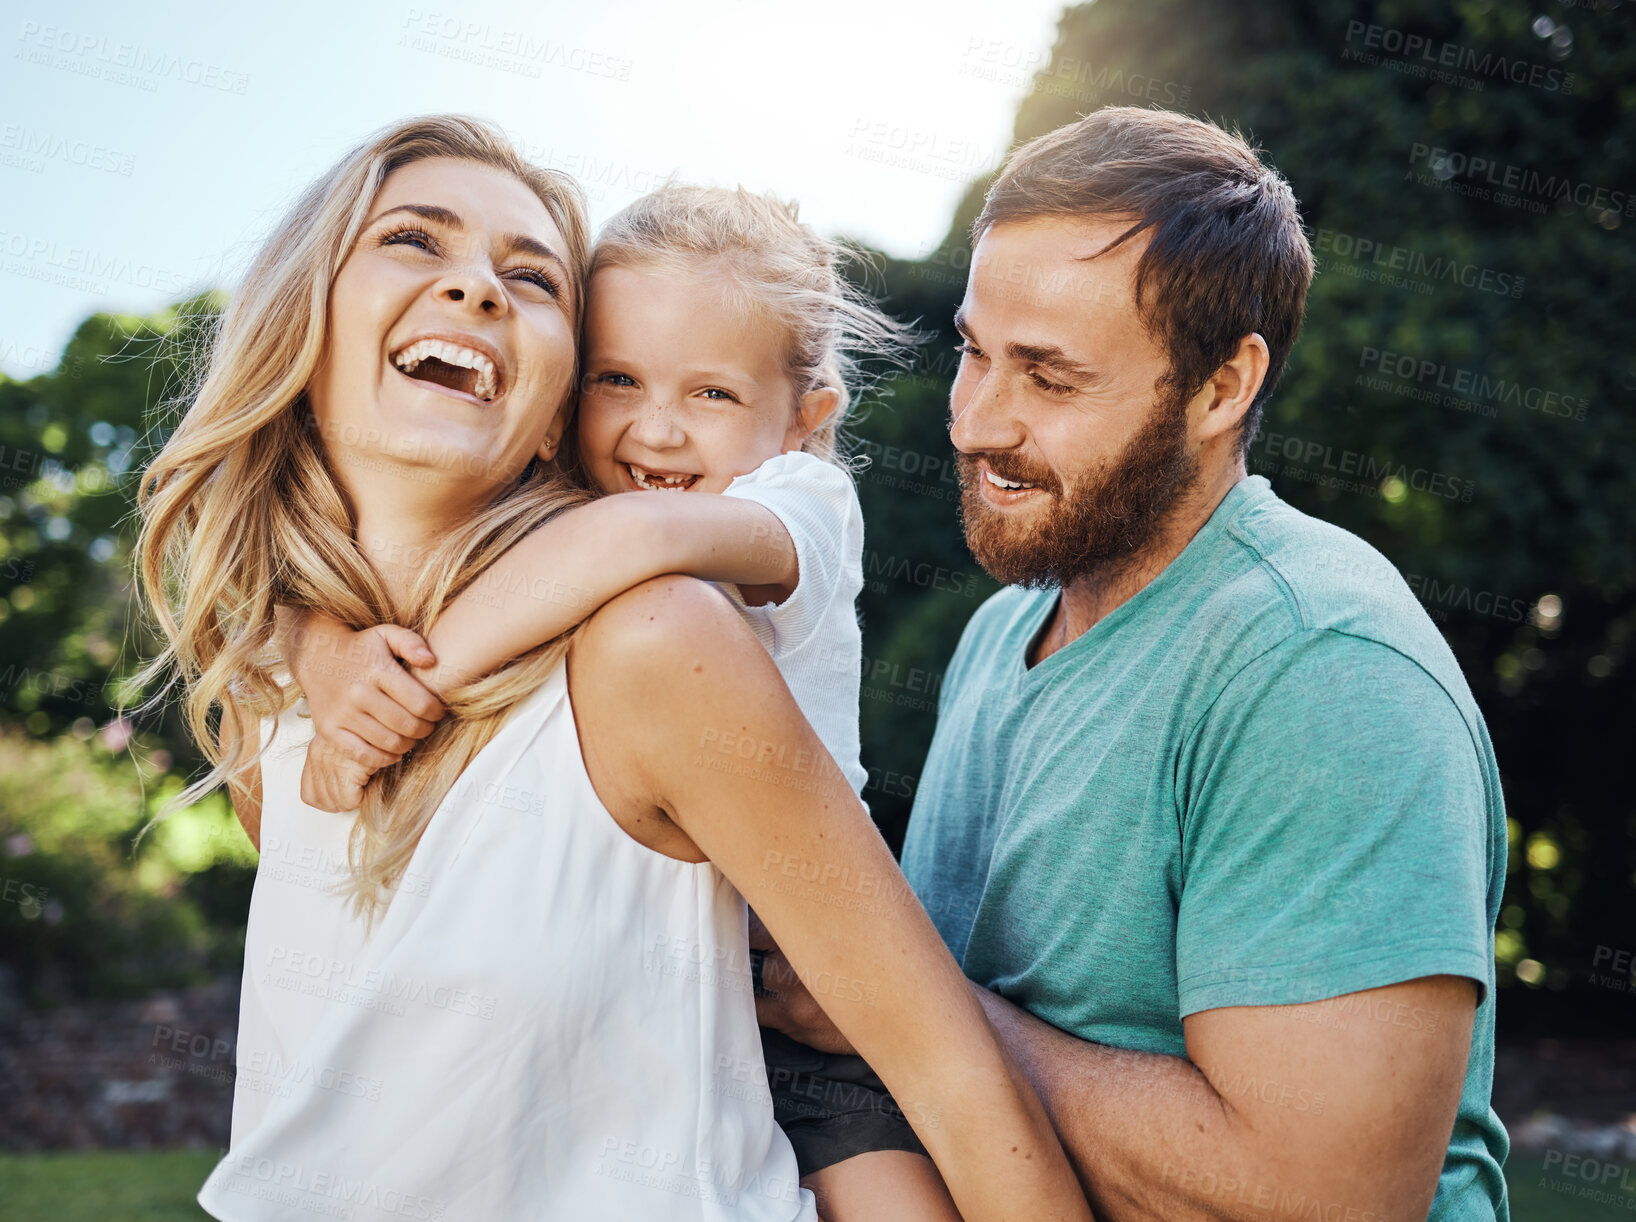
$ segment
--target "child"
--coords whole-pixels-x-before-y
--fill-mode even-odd
[[[862,520],[855,490],[837,455],[836,434],[847,409],[850,354],[891,354],[904,332],[849,288],[836,269],[843,251],[797,220],[795,207],[747,192],[670,186],[639,200],[611,220],[596,245],[587,309],[578,438],[580,467],[601,493],[656,492],[661,496],[609,496],[551,519],[514,546],[436,622],[427,642],[401,629],[368,629],[380,657],[390,647],[433,692],[485,673],[575,626],[611,597],[653,576],[680,571],[719,583],[774,659],[807,719],[858,792],[865,782],[858,736],[861,637],[853,604],[862,584]],[[828,1221],[959,1218],[941,1180],[900,1109],[860,1057],[822,1053],[768,1030],[763,1045],[776,1116],[796,1150],[802,1177]],[[370,772],[412,748],[440,711],[421,690],[405,700],[405,674],[390,657],[364,685],[336,676],[302,645],[291,662],[320,728],[303,783],[303,798],[327,810],[353,809]],[[326,635],[344,640],[346,627],[329,620]]]

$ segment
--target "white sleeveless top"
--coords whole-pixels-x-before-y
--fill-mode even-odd
[[[746,902],[713,864],[679,862],[639,845],[618,826],[596,795],[582,763],[564,667],[560,665],[478,754],[434,816],[390,905],[369,937],[329,888],[345,874],[351,815],[322,813],[300,802],[299,782],[311,721],[287,711],[262,762],[261,853],[247,927],[231,1146],[197,1196],[205,1211],[220,1219],[350,1218],[355,1220],[686,1219],[714,1222],[815,1222],[813,1194],[799,1187],[794,1151],[773,1118],[748,971]]]

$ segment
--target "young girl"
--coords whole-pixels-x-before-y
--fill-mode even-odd
[[[442,710],[387,654],[403,658],[432,693],[483,674],[570,629],[615,595],[651,577],[676,571],[718,582],[772,656],[803,713],[858,793],[865,782],[858,733],[861,638],[853,604],[862,584],[862,520],[855,489],[837,453],[836,435],[848,407],[847,373],[856,354],[891,354],[904,332],[851,289],[837,271],[844,251],[798,221],[794,207],[747,192],[670,186],[639,200],[610,221],[596,246],[587,308],[578,437],[581,470],[602,493],[639,492],[658,496],[610,496],[545,523],[498,560],[436,622],[426,642],[403,629],[377,628],[354,634],[337,621],[308,614],[291,657],[292,671],[306,694],[317,731],[302,782],[302,797],[322,810],[354,809],[371,772],[411,750]],[[958,1219],[953,1203],[919,1139],[876,1075],[857,1056],[825,1054],[766,1030],[763,1050],[776,1115],[796,1150],[802,1178],[830,1222],[868,1219]],[[414,375],[478,381],[481,370],[463,368],[463,354],[432,347],[399,356]],[[761,751],[752,729],[734,742],[712,741],[710,765],[755,767]],[[333,665],[336,647],[355,658],[375,655],[368,668]]]

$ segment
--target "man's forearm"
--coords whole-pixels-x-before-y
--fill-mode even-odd
[[[1190,1222],[1194,1219],[1273,1217],[1279,1187],[1272,1169],[1259,1166],[1235,1129],[1233,1112],[1198,1068],[1185,1058],[1120,1049],[1079,1039],[1044,1022],[987,989],[976,988],[991,1021],[1040,1096],[1099,1219],[1115,1222]]]

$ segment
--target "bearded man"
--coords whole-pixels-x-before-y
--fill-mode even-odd
[[[1390,563],[1357,537],[1291,509],[1243,458],[1299,329],[1313,261],[1290,186],[1234,133],[1166,111],[1109,107],[1017,149],[974,224],[974,261],[956,325],[966,344],[950,404],[968,546],[1005,588],[973,616],[942,683],[938,725],[907,832],[903,869],[1040,1095],[1102,1219],[1260,1218],[1360,1222],[1507,1218],[1504,1130],[1490,1107],[1494,1022],[1493,934],[1508,854],[1500,782],[1482,717],[1445,643]],[[763,1021],[814,1047],[846,1050],[811,998],[794,985],[762,1003]]]

